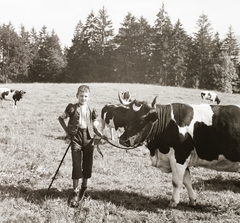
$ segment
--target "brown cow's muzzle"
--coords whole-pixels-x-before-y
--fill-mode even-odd
[[[121,136],[120,135],[119,142],[120,144],[124,146],[128,147],[132,146],[130,144],[130,141],[127,139]]]

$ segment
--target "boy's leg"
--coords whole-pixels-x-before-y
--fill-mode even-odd
[[[71,207],[77,207],[78,205],[78,204],[79,198],[78,200],[79,194],[79,190],[78,186],[79,182],[79,179],[73,179],[73,192],[70,198],[69,199],[69,203]]]
[[[78,207],[78,203],[79,199],[78,200],[79,194],[79,180],[82,176],[81,166],[81,162],[82,154],[81,149],[76,143],[72,142],[72,151],[71,149],[72,155],[72,172],[73,188],[73,192],[70,199],[69,203],[71,207]]]
[[[83,133],[84,146],[82,149],[83,153],[82,162],[83,160],[82,167],[83,171],[83,175],[81,189],[79,194],[79,198],[82,199],[86,191],[87,187],[88,178],[91,178],[92,172],[93,161],[93,157],[94,145],[93,146],[94,139],[91,139],[87,133],[87,131],[86,131],[84,132]]]
[[[82,183],[81,187],[87,187],[87,184],[88,178],[82,178]]]
[[[82,178],[82,154],[81,147],[75,143],[73,141],[72,143],[72,148],[71,152],[72,156],[72,173],[73,187],[74,191],[78,186],[79,179]]]
[[[80,131],[73,137],[72,142],[71,148],[72,162],[72,171],[73,189],[73,195],[70,201],[70,206],[75,207],[79,206],[78,205],[79,197],[78,199],[79,193],[79,179],[82,178],[82,155],[81,146],[82,142],[81,137],[81,133]]]
[[[82,183],[81,188],[79,194],[79,200],[81,200],[84,196],[87,189],[87,184],[88,178],[82,178]]]
[[[84,147],[83,152],[83,157],[82,161],[83,161],[82,165],[83,173],[82,171],[83,175],[83,179],[84,177],[87,181],[88,178],[91,178],[92,174],[93,161],[93,157],[94,147],[91,141],[91,146],[89,143],[88,146]],[[83,183],[85,183],[84,180]]]
[[[91,178],[92,173],[93,159],[93,155],[94,147],[91,143],[91,145],[84,148],[83,153],[83,175],[81,189],[79,193],[79,199],[82,199],[84,196],[87,189],[87,187],[88,179]]]
[[[73,188],[74,192],[78,193],[79,189],[78,187],[79,183],[79,179],[73,179]]]

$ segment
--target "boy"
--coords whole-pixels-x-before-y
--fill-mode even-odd
[[[74,197],[70,201],[70,206],[74,207],[78,206],[78,203],[83,197],[87,188],[87,182],[89,178],[91,178],[92,173],[94,145],[93,145],[95,133],[101,136],[103,135],[98,131],[97,127],[97,115],[95,109],[91,110],[92,109],[88,106],[88,102],[90,98],[90,90],[89,86],[85,85],[81,85],[78,89],[76,96],[79,102],[74,104],[69,103],[65,110],[65,111],[58,119],[60,124],[67,134],[66,137],[71,140],[72,166],[72,177],[73,183]],[[82,181],[80,192],[78,186],[80,177]],[[68,125],[66,125],[64,119],[66,119],[69,118]]]

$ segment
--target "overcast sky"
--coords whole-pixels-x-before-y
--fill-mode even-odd
[[[166,11],[174,25],[178,18],[189,35],[197,31],[196,27],[196,23],[200,15],[203,13],[208,16],[209,22],[211,23],[214,32],[219,32],[221,38],[224,38],[230,26],[231,25],[235,35],[240,35],[240,18],[239,14],[240,0],[164,0],[166,1],[158,0],[67,0],[0,0],[0,26],[4,23],[7,24],[11,21],[16,31],[19,32],[21,24],[25,26],[26,30],[30,31],[33,26],[39,33],[44,24],[47,28],[47,31],[51,32],[54,29],[59,38],[62,46],[70,46],[74,30],[77,24],[80,20],[84,24],[88,15],[93,11],[97,15],[99,10],[104,6],[115,29],[115,35],[128,12],[131,12],[133,16],[140,18],[142,15],[152,27],[156,19],[156,15],[164,3]]]

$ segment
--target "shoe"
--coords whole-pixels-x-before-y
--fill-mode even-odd
[[[79,197],[78,199],[79,195],[79,194],[75,192],[72,194],[71,195],[68,200],[69,206],[73,208],[74,208],[78,207],[79,203]]]
[[[87,188],[88,187],[82,187],[79,193],[78,200],[79,198],[79,201],[83,199],[85,195]]]

